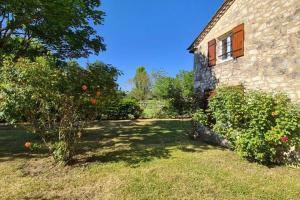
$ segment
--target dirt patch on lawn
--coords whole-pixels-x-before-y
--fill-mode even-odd
[[[67,173],[71,168],[70,166],[66,166],[63,164],[56,163],[50,155],[49,157],[41,158],[36,158],[30,159],[26,162],[25,163],[22,168],[22,172],[24,176],[37,176],[50,174],[55,176],[55,175],[59,176],[62,173]]]

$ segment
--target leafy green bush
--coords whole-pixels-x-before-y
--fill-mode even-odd
[[[278,94],[274,96],[261,92],[252,92],[247,95],[247,101],[245,107],[245,117],[247,122],[247,130],[238,138],[236,147],[237,151],[245,157],[264,163],[281,163],[286,162],[288,158],[287,153],[293,148],[297,148],[294,150],[299,152],[300,124],[300,106],[291,102],[284,94]]]
[[[244,107],[244,111],[243,115],[245,122],[243,129],[236,140],[236,149],[242,156],[256,161],[263,162],[274,162],[274,157],[276,153],[269,144],[266,140],[265,136],[267,131],[271,129],[275,124],[275,122],[271,114],[275,107],[275,102],[273,97],[269,94],[263,92],[255,91],[251,91],[246,95],[246,99]]]
[[[162,75],[158,76],[153,86],[152,92],[154,97],[159,100],[164,100],[168,101],[168,106],[164,107],[163,111],[165,115],[172,115],[169,117],[183,116],[183,115],[187,116],[191,116],[192,105],[193,101],[194,89],[194,75],[192,71],[182,71],[177,74],[175,78]]]
[[[129,98],[123,98],[116,104],[110,107],[106,112],[108,119],[116,119],[114,120],[123,119],[137,119],[141,116],[143,111],[140,106],[138,102],[136,100]]]
[[[222,86],[216,90],[216,95],[209,100],[209,111],[215,119],[215,124],[212,125],[215,132],[221,134],[231,141],[236,151],[242,156],[250,160],[266,164],[292,162],[291,157],[292,153],[299,154],[300,140],[300,106],[290,101],[286,95],[282,94],[271,94],[259,91],[249,91],[245,92],[243,86],[233,87]],[[205,124],[207,119],[204,111],[198,111],[194,116],[195,120]],[[295,157],[297,163],[300,159]]]
[[[234,143],[237,135],[235,130],[236,130],[245,126],[244,113],[245,97],[244,88],[241,84],[240,86],[230,87],[221,87],[216,90],[216,95],[209,99],[209,110],[212,114],[216,122],[213,127],[213,130],[227,137],[227,139]]]
[[[108,102],[111,98],[111,94],[115,92],[116,86],[115,80],[119,73],[114,67],[100,63],[95,63],[88,66],[87,69],[81,69],[79,65],[72,63],[61,65],[57,65],[57,60],[50,56],[48,57],[39,57],[32,61],[26,58],[21,58],[16,61],[10,57],[5,58],[3,64],[0,69],[0,94],[1,98],[0,105],[0,118],[5,120],[9,123],[17,125],[16,123],[22,121],[29,122],[25,128],[29,131],[40,136],[56,160],[66,162],[72,159],[77,140],[79,139],[79,134],[87,123],[94,118],[101,109],[97,106],[104,102]]]
[[[207,114],[203,111],[205,110],[200,109],[198,110],[193,114],[192,119],[197,122],[198,122],[203,125],[206,126],[208,126],[209,123]]]
[[[52,153],[54,160],[57,161],[68,160],[69,157],[73,154],[74,154],[74,145],[71,145],[69,148],[68,145],[66,142],[58,141],[60,142],[56,142],[50,145],[50,149]]]
[[[173,110],[169,100],[149,100],[144,102],[143,118],[149,119],[156,118],[160,119],[165,118],[176,118],[176,116],[178,116],[177,112]]]

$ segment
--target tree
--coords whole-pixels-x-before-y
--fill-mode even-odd
[[[192,98],[192,97],[194,93],[194,75],[193,71],[183,71],[185,70],[181,71],[176,75],[176,77],[175,81],[177,82],[176,84],[181,88],[183,97],[186,98]]]
[[[148,98],[150,90],[150,80],[149,76],[146,71],[145,67],[141,66],[136,69],[136,73],[134,78],[133,79],[134,87],[131,93],[131,95],[135,98],[140,101],[146,100]]]
[[[181,115],[190,113],[192,108],[193,95],[194,91],[193,92],[194,84],[194,76],[192,71],[182,71],[177,74],[175,80],[174,87],[175,88],[170,91],[171,102],[176,111]]]
[[[103,23],[104,12],[96,9],[100,6],[100,0],[53,0],[49,1],[37,0],[2,0],[0,3],[0,49],[5,49],[5,53],[13,52],[18,57],[24,56],[31,45],[37,41],[45,48],[61,58],[71,58],[86,57],[93,52],[98,53],[106,49],[103,43],[103,38],[97,35],[96,31],[91,25],[99,25]]]
[[[29,122],[24,128],[31,132],[40,136],[53,155],[56,160],[67,162],[74,156],[75,152],[76,143],[80,138],[81,133],[86,124],[97,116],[104,104],[112,98],[114,93],[117,89],[116,78],[119,74],[118,70],[111,66],[98,62],[91,64],[85,69],[80,68],[78,64],[73,62],[58,66],[56,60],[51,57],[39,57],[32,61],[26,58],[21,58],[16,62],[10,57],[4,60],[0,73],[0,95],[1,99],[0,106],[0,118],[4,119],[11,124],[15,124],[22,120]]]
[[[193,76],[194,76],[192,71],[181,71],[181,72],[177,74],[175,78],[166,76],[167,75],[162,75],[158,76],[152,89],[153,94],[156,98],[160,99],[164,99],[170,101],[171,104],[173,109],[180,115],[188,113],[191,111],[192,102],[193,98],[193,90],[194,80]]]
[[[170,91],[173,89],[175,80],[174,78],[166,76],[159,76],[156,80],[152,89],[153,96],[159,99],[166,99],[170,98]]]

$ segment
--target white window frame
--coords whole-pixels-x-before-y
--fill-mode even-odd
[[[232,53],[232,34],[233,33],[229,32],[218,38],[219,48],[218,55],[218,59],[219,63],[222,63],[228,61],[233,60]],[[223,44],[226,39],[227,46],[226,47],[226,52],[224,53]],[[224,54],[226,54],[227,54],[225,58]]]

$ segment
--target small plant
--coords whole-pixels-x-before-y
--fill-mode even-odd
[[[25,148],[33,152],[37,152],[42,149],[42,146],[40,144],[31,142],[29,142],[29,141],[25,143],[24,146]]]

